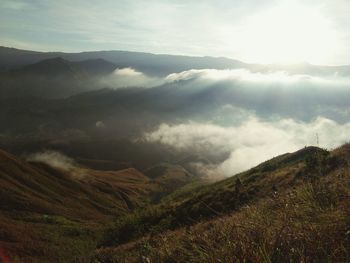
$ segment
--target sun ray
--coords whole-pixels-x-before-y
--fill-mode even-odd
[[[320,8],[310,7],[299,4],[284,3],[248,17],[244,20],[238,28],[235,26],[229,34],[227,30],[225,34],[230,36],[229,41],[235,44],[231,45],[241,53],[243,57],[252,62],[267,63],[298,63],[302,62],[319,63],[326,61],[331,57],[338,46],[338,35],[332,24],[322,13]]]

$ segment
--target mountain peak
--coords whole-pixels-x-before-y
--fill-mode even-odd
[[[33,64],[27,65],[15,71],[16,72],[24,74],[29,74],[48,75],[54,75],[71,72],[72,70],[74,71],[78,70],[73,67],[73,66],[70,62],[60,57],[54,57],[56,58],[51,58],[43,60]]]
[[[27,65],[19,69],[10,71],[14,74],[23,76],[41,76],[53,78],[60,77],[58,78],[65,77],[82,80],[87,78],[88,76],[87,72],[82,68],[78,65],[62,58],[63,57],[56,57],[52,58],[46,59],[33,64]]]

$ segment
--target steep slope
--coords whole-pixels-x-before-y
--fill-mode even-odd
[[[145,170],[144,173],[147,177],[152,179],[153,181],[158,183],[161,188],[160,195],[155,197],[155,201],[158,201],[162,197],[176,190],[189,183],[194,181],[198,181],[198,178],[191,174],[185,169],[179,165],[174,165],[166,163],[162,163],[151,167]]]
[[[148,218],[148,226],[146,221],[133,221],[134,224],[146,225],[154,232],[150,235],[146,234],[139,240],[112,248],[102,248],[96,251],[95,256],[85,259],[89,262],[139,262],[140,258],[152,262],[284,262],[348,262],[350,247],[348,242],[350,203],[350,184],[349,177],[350,145],[345,145],[329,153],[315,147],[306,148],[294,153],[282,155],[237,176],[207,187],[203,190],[197,190],[194,195],[180,205],[196,210],[195,214],[205,216],[201,218],[183,213],[172,222],[171,217],[179,214],[179,205],[175,205],[174,213],[159,221],[155,216],[162,213],[153,213],[153,218]],[[181,220],[183,226],[173,231],[167,231],[176,225],[177,220]],[[215,207],[216,201],[220,201],[225,208]],[[236,198],[224,198],[231,193]],[[204,220],[210,213],[212,220]],[[151,225],[151,220],[159,223]],[[203,203],[203,208],[196,208]]]
[[[100,232],[104,225],[110,218],[124,214],[145,202],[150,194],[157,187],[149,181],[151,180],[133,168],[119,171],[106,171],[102,172],[88,169],[79,169],[69,172],[51,167],[41,163],[30,163],[22,161],[5,152],[0,151],[0,249],[12,259],[21,258],[20,262],[49,262],[49,258],[56,258],[55,262],[65,262],[73,260],[75,256],[88,251],[94,247]]]
[[[49,258],[57,258],[56,262],[70,262],[83,253],[89,253],[96,245],[103,230],[113,218],[117,218],[169,193],[170,186],[164,183],[148,177],[133,168],[128,168],[116,171],[100,171],[74,165],[68,165],[50,166],[42,162],[35,161],[24,161],[4,151],[0,151],[0,248],[12,259],[19,258],[21,262],[52,262]],[[182,175],[171,174],[171,184],[182,185],[190,181],[184,181]],[[164,173],[160,175],[166,183],[168,175]]]
[[[56,170],[41,164],[30,165],[21,163],[9,156],[5,157],[1,154],[0,182],[2,186],[0,192],[0,209],[1,213],[0,220],[0,247],[4,248],[11,258],[20,258],[25,262],[48,262],[48,258],[63,258],[54,262],[67,262],[66,256],[72,259],[77,255],[92,247],[104,223],[108,222],[112,216],[117,216],[127,213],[145,201],[147,194],[153,189],[148,179],[137,171],[131,169],[118,172],[92,172],[84,178],[78,180],[65,173]]]
[[[0,190],[1,201],[0,206],[1,211],[16,212],[31,212],[66,216],[66,217],[87,219],[96,218],[102,218],[109,215],[122,214],[137,206],[139,201],[147,197],[154,188],[149,178],[148,178],[136,170],[131,168],[119,171],[99,171],[80,168],[69,172],[51,167],[41,163],[29,163],[20,161],[13,156],[4,152],[0,152],[0,178],[2,187]]]
[[[303,183],[303,177],[307,178],[309,171],[307,167],[312,165],[310,160],[313,160],[315,165],[322,165],[318,162],[325,162],[328,152],[316,147],[307,147],[296,152],[282,155],[274,158],[257,166],[247,171],[219,182],[213,184],[205,185],[200,184],[193,188],[189,188],[187,194],[182,194],[173,199],[168,199],[159,206],[151,207],[149,212],[145,210],[140,211],[140,214],[136,214],[137,222],[132,220],[134,225],[132,230],[128,229],[127,239],[120,240],[119,236],[124,234],[128,220],[123,221],[126,225],[118,224],[114,231],[110,231],[103,244],[108,245],[118,243],[122,243],[126,241],[140,236],[142,232],[139,227],[139,224],[143,230],[145,225],[148,229],[153,228],[159,231],[169,228],[172,229],[185,225],[191,225],[202,220],[221,216],[236,210],[243,206],[279,193]],[[127,215],[128,219],[134,215]],[[152,211],[157,209],[157,214]]]

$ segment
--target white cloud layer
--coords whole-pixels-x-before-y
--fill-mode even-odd
[[[165,82],[174,82],[184,80],[199,80],[206,81],[210,83],[224,81],[238,81],[243,83],[265,85],[277,84],[284,85],[308,84],[319,85],[335,85],[342,86],[350,84],[350,78],[339,76],[336,74],[329,76],[315,76],[307,74],[289,74],[288,72],[284,71],[257,72],[253,72],[247,69],[228,69],[224,70],[212,69],[192,69],[184,72],[170,74],[165,78]]]
[[[337,72],[330,74],[320,73],[328,70],[323,68],[314,74],[294,74],[283,71],[254,72],[246,69],[228,69],[224,70],[210,69],[196,69],[170,74],[163,78],[153,78],[129,68],[116,71],[110,79],[110,86],[117,88],[138,86],[145,87],[151,87],[164,84],[169,86],[179,96],[185,98],[192,96],[197,99],[196,103],[204,104],[210,100],[216,104],[227,105],[255,112],[260,117],[279,116],[297,119],[305,121],[321,116],[345,123],[350,117],[349,107],[350,95],[350,77]],[[176,100],[176,97],[166,99]],[[208,108],[214,106],[208,104]]]
[[[180,150],[187,149],[193,149],[197,151],[208,151],[220,153],[227,151],[230,152],[229,158],[220,164],[214,167],[212,166],[208,167],[210,174],[230,176],[247,169],[275,156],[288,152],[295,151],[305,146],[316,145],[316,134],[318,134],[321,147],[332,148],[349,141],[350,135],[350,123],[340,124],[328,119],[320,117],[309,123],[299,122],[289,119],[285,119],[273,122],[265,122],[251,115],[251,117],[238,126],[224,127],[207,123],[201,123],[191,122],[175,125],[162,124],[155,131],[144,134],[144,139],[151,142],[157,142],[168,145]]]
[[[273,85],[279,85],[280,88],[291,87],[295,88],[309,86],[314,86],[319,88],[326,87],[342,88],[350,86],[350,77],[340,75],[337,73],[329,75],[324,72],[324,76],[308,74],[293,74],[286,71],[253,72],[247,69],[227,69],[223,70],[213,69],[193,69],[177,73],[173,73],[163,78],[151,77],[143,73],[132,68],[121,68],[114,71],[107,80],[108,81],[118,87],[129,87],[133,86],[148,87],[152,87],[166,83],[172,83],[182,81],[195,81],[199,84],[207,86],[222,82],[229,82],[250,85],[258,85],[264,87],[270,87]]]
[[[153,87],[158,85],[162,83],[160,79],[153,77],[147,76],[147,75],[132,68],[120,68],[122,69],[117,69],[110,75],[102,80],[103,84],[105,84],[109,86],[114,88],[137,87]]]
[[[74,160],[59,152],[53,151],[46,151],[42,152],[34,153],[27,157],[27,161],[38,162],[44,163],[52,167],[60,169],[69,172],[75,169],[76,167]]]

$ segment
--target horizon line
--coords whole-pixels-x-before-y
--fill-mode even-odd
[[[231,60],[245,64],[250,65],[257,65],[262,66],[277,65],[284,66],[303,65],[318,66],[331,67],[349,67],[350,63],[348,64],[339,64],[335,65],[325,64],[313,64],[307,61],[305,61],[294,63],[272,63],[274,62],[269,63],[247,62],[243,60],[233,58],[224,56],[200,55],[177,54],[173,53],[172,54],[168,53],[159,53],[143,51],[120,50],[120,49],[93,50],[75,51],[61,51],[55,50],[45,51],[41,50],[31,49],[16,47],[10,46],[12,47],[0,45],[0,48],[15,49],[15,50],[42,53],[53,53],[76,54],[82,53],[99,52],[118,52],[133,53],[146,54],[158,56],[175,56],[182,57],[201,58],[205,58],[226,59]]]

